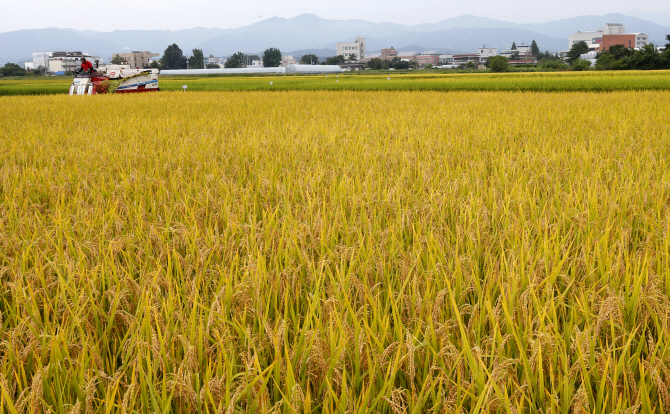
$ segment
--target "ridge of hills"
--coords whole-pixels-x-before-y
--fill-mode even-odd
[[[529,44],[535,39],[541,50],[553,52],[567,49],[569,35],[577,31],[595,30],[604,27],[605,23],[623,23],[628,33],[645,32],[653,43],[661,43],[670,29],[651,21],[616,13],[599,16],[582,16],[543,23],[521,24],[468,15],[445,19],[438,22],[409,25],[394,23],[375,23],[363,20],[334,20],[324,19],[312,14],[304,14],[291,18],[272,17],[250,25],[232,29],[205,28],[201,27],[179,30],[120,30],[109,32],[54,28],[22,30],[0,33],[0,65],[8,61],[31,60],[31,52],[48,51],[81,51],[103,57],[106,61],[115,53],[121,53],[127,50],[148,50],[161,54],[169,44],[177,43],[186,55],[194,48],[201,48],[206,55],[227,56],[235,52],[258,53],[269,47],[277,47],[285,54],[301,54],[309,50],[317,50],[321,53],[334,53],[335,43],[345,41],[351,41],[358,35],[365,37],[368,53],[392,46],[402,51],[411,48],[419,52],[430,49],[445,53],[468,53],[485,44],[490,47],[509,48],[513,42]]]

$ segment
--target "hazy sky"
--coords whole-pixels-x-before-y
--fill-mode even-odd
[[[439,0],[331,0],[327,1],[313,0],[232,0],[224,1],[204,0],[196,2],[183,0],[148,0],[116,2],[96,1],[34,0],[0,0],[0,32],[27,29],[54,27],[109,31],[117,29],[166,29],[175,30],[199,26],[204,27],[232,28],[247,25],[274,16],[289,18],[304,13],[311,13],[327,19],[362,19],[375,22],[389,22],[411,24],[439,21],[446,18],[469,14],[520,23],[541,22],[589,14],[625,13],[634,8],[659,16],[659,20],[670,18],[670,0],[639,0],[633,3],[627,0],[551,0],[510,0],[506,1],[488,0],[449,1]],[[104,8],[109,3],[112,7]]]

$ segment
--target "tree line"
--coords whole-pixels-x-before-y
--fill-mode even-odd
[[[177,44],[174,43],[166,48],[160,61],[160,65],[154,62],[153,66],[162,69],[184,69],[188,68],[192,69],[209,68],[207,69],[219,68],[219,64],[210,63],[206,65],[204,55],[202,49],[193,49],[191,56],[187,58]],[[261,58],[257,55],[247,55],[242,52],[238,52],[229,57],[224,64],[224,68],[242,68],[249,64],[255,60],[262,60],[264,67],[280,67],[282,58],[281,51],[275,47],[266,49]]]
[[[628,48],[623,45],[613,45],[608,50],[597,52],[596,57],[595,70],[647,70],[670,69],[670,34],[666,36],[666,42],[664,50],[660,50],[652,43],[646,45],[638,49]],[[578,69],[589,69],[591,62],[582,60],[581,55],[589,52],[589,48],[585,41],[574,43],[567,55],[567,61],[572,67]]]

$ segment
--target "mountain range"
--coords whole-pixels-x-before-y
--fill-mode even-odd
[[[605,23],[623,23],[629,33],[642,32],[648,34],[651,42],[664,44],[665,35],[670,33],[670,28],[639,18],[620,14],[592,15],[535,24],[519,24],[470,15],[465,15],[432,23],[409,25],[393,23],[375,23],[363,20],[328,20],[308,13],[291,18],[273,17],[248,26],[233,29],[197,28],[181,30],[123,30],[108,32],[55,28],[24,30],[0,33],[0,64],[9,61],[31,60],[31,53],[42,51],[81,51],[102,57],[107,61],[113,54],[133,50],[149,50],[161,54],[169,44],[177,43],[186,55],[194,48],[202,49],[206,55],[227,56],[235,52],[258,53],[269,47],[277,47],[284,53],[298,55],[315,51],[321,56],[334,54],[336,42],[350,41],[359,35],[365,38],[368,53],[392,46],[401,51],[437,50],[441,52],[466,53],[475,51],[480,46],[507,48],[514,42],[529,44],[535,39],[541,50],[553,52],[567,49],[569,35],[577,31],[595,30],[604,27]]]

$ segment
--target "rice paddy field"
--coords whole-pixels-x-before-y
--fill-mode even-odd
[[[72,96],[0,96],[0,413],[562,413],[666,413],[670,409],[670,90],[605,92],[333,91],[162,92],[153,94]]]
[[[204,91],[284,91],[307,90],[311,91],[326,90],[347,91],[503,91],[607,91],[630,90],[670,90],[670,70],[654,71],[572,72],[504,73],[454,73],[432,70],[418,70],[402,72],[361,72],[323,75],[252,75],[242,76],[236,75],[212,76],[160,76],[160,88],[164,91],[182,91],[182,86],[187,84],[187,92]],[[0,80],[0,96],[15,95],[67,94],[72,81],[71,77],[61,76],[59,77],[29,77]]]

